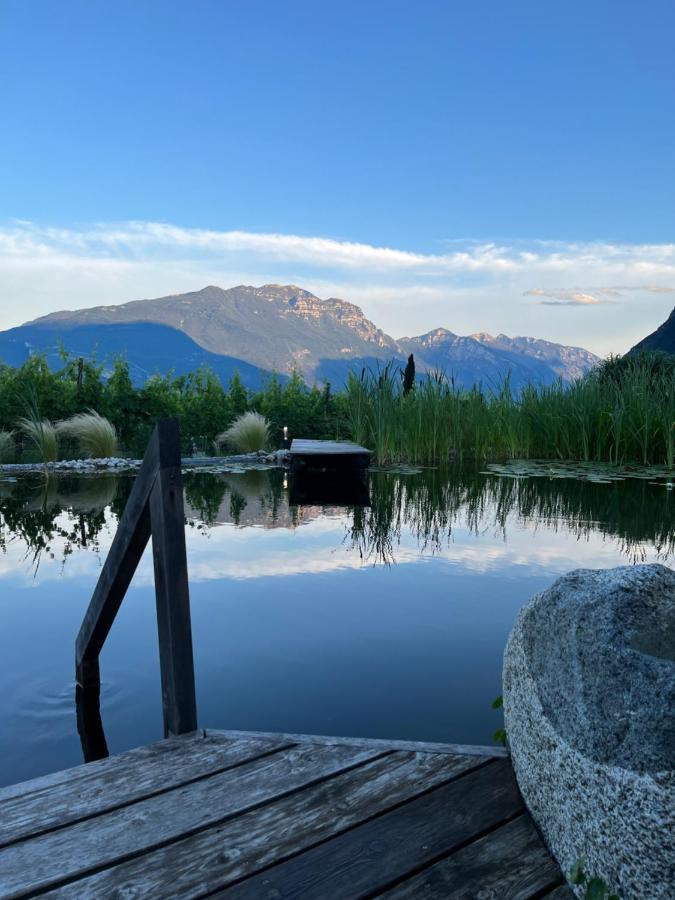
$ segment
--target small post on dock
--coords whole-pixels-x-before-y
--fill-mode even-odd
[[[99,655],[146,546],[152,536],[165,736],[196,731],[197,722],[187,563],[184,527],[183,494],[179,427],[175,419],[159,420],[153,433],[76,641],[76,680],[83,690],[100,690]]]

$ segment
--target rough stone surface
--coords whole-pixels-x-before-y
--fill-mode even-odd
[[[658,564],[599,571],[581,570],[570,573],[530,601],[519,614],[507,644],[504,663],[504,713],[513,763],[523,798],[565,873],[577,859],[583,859],[589,876],[600,877],[624,899],[657,900],[674,897],[675,871],[674,815],[675,802],[675,572]]]

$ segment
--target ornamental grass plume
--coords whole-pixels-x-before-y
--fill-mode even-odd
[[[46,470],[48,464],[57,461],[59,445],[57,429],[49,420],[40,418],[36,409],[31,409],[28,416],[18,418],[17,427],[27,436],[37,449]]]
[[[224,445],[241,453],[249,453],[263,450],[268,446],[270,438],[270,424],[264,416],[256,412],[249,411],[238,417],[229,428],[216,436],[215,443],[218,448]]]
[[[119,447],[116,429],[110,421],[90,408],[87,412],[77,414],[58,423],[57,427],[58,433],[72,438],[78,443],[81,450],[87,457],[96,459],[114,457],[118,452]]]

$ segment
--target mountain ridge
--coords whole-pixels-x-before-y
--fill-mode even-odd
[[[629,352],[633,353],[645,351],[661,351],[671,353],[675,353],[675,306],[669,316],[655,331],[648,335],[635,345]]]
[[[572,381],[598,362],[598,358],[586,350],[527,337],[494,336],[484,331],[463,337],[445,328],[433,329],[425,334],[396,340],[375,325],[355,303],[339,298],[322,299],[297,285],[266,284],[261,286],[241,285],[226,289],[211,284],[197,291],[131,301],[118,305],[100,305],[81,310],[63,310],[48,314],[11,330],[18,341],[21,329],[30,329],[33,340],[41,331],[56,334],[77,327],[101,328],[100,341],[105,342],[105,327],[153,323],[177,330],[208,353],[243,361],[262,370],[287,373],[297,368],[310,383],[329,376],[344,382],[350,368],[402,360],[411,352],[415,355],[418,373],[442,369],[459,383],[468,386],[477,382],[503,380],[509,371],[515,386],[533,380],[547,383],[559,377]]]

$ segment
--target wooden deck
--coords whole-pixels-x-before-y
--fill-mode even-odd
[[[327,471],[351,469],[357,471],[367,470],[373,452],[353,442],[294,439],[291,444],[290,451],[291,472],[298,472],[323,470]]]
[[[226,897],[232,900],[298,898],[540,898],[559,900],[572,897],[522,804],[507,757],[500,752],[471,747],[301,736],[199,731],[0,790],[0,897],[119,898]]]

